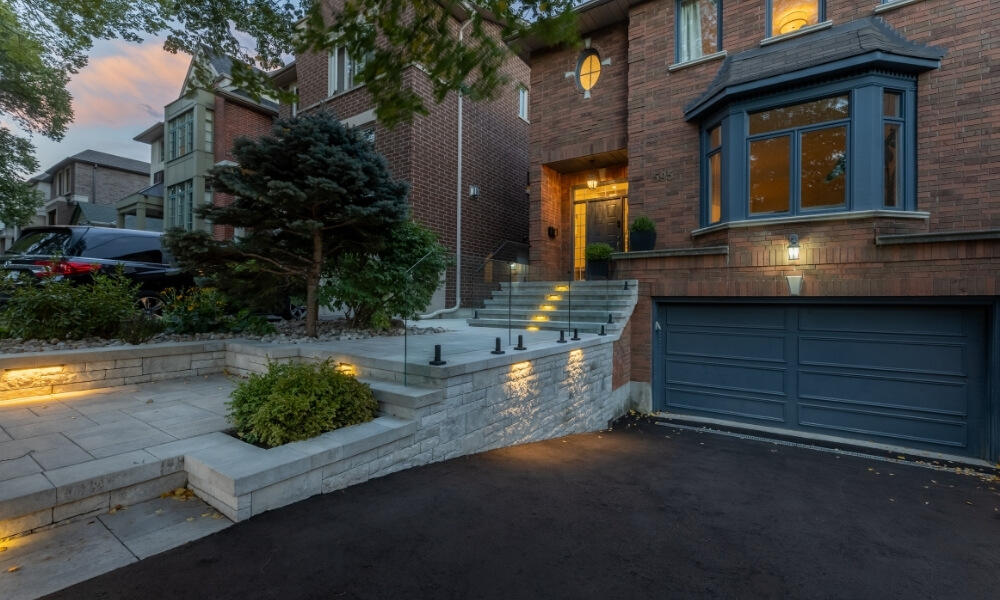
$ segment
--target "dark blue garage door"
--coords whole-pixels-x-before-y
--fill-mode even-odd
[[[985,392],[986,322],[984,309],[963,307],[723,304],[660,304],[657,340],[660,388],[659,409],[692,414],[979,457],[985,457]]]

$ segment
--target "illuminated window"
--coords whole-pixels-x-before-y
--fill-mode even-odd
[[[768,0],[768,28],[769,36],[777,36],[793,32],[806,26],[817,24],[823,20],[825,9],[824,0]]]
[[[745,100],[732,104],[722,118],[705,123],[702,130],[701,221],[702,226],[763,218],[813,215],[853,211],[895,210],[916,211],[915,184],[915,111],[916,87],[914,79],[895,76],[870,75],[853,81],[826,84],[785,94],[782,98],[770,96]]]
[[[599,55],[596,51],[591,49],[583,52],[578,62],[577,71],[577,80],[578,84],[583,91],[588,92],[592,89],[597,82],[601,74],[601,60]]]

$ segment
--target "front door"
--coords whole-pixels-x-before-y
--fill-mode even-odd
[[[605,243],[609,245],[617,251],[622,251],[623,228],[622,227],[624,198],[617,198],[609,200],[590,201],[586,205],[586,244]]]

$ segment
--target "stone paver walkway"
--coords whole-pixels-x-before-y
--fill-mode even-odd
[[[0,403],[0,486],[5,481],[38,473],[57,478],[61,472],[86,462],[103,459],[227,429],[226,406],[233,383],[224,375],[210,376],[54,395]]]

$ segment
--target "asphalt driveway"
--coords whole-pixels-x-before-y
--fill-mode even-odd
[[[883,598],[996,598],[1000,587],[1000,484],[975,476],[646,423],[635,426],[495,451],[406,471],[264,514],[211,536],[66,589],[49,598],[275,598]]]

